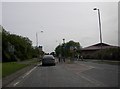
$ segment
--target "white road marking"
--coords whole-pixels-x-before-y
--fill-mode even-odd
[[[41,63],[37,64],[37,66],[38,66],[42,65],[42,61]]]
[[[105,86],[103,83],[92,78],[88,78],[82,75],[83,74],[75,73],[82,76],[81,77],[88,81],[97,85],[98,86],[102,85]],[[84,71],[88,70],[95,68],[97,68],[89,65],[81,64],[82,66],[89,67],[84,70]],[[83,71],[82,71],[82,72],[83,72]]]
[[[37,68],[37,66],[35,67],[29,71],[23,76],[21,77],[24,78],[28,75],[36,68]],[[13,84],[14,87],[22,81],[22,79],[19,80],[19,81]]]
[[[90,69],[96,68],[92,66],[88,66],[89,68]]]
[[[92,83],[97,85],[98,86],[102,86],[100,85],[105,86],[103,83],[92,78],[93,79],[89,78],[85,77],[86,76],[81,75],[81,77]]]
[[[35,67],[25,74],[22,78],[24,78],[30,74],[34,69],[36,69],[37,66]]]
[[[105,85],[101,82],[97,80],[84,75],[83,73],[82,75],[82,72],[93,69],[93,68],[97,68],[96,67],[88,65],[83,64],[79,64],[85,68],[85,69],[82,70],[78,72],[75,70],[75,71],[73,70],[75,69],[71,70],[75,72],[75,74],[79,75],[79,76],[88,81],[98,86],[107,86]]]
[[[16,86],[19,82],[20,83],[19,81],[17,82],[12,86]]]
[[[89,65],[81,64],[80,65],[91,68],[96,68],[94,67]]]

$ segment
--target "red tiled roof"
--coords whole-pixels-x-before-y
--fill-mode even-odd
[[[101,49],[101,45],[102,45],[102,49],[110,48],[114,48],[118,46],[114,46],[103,43],[101,43],[103,44],[99,43],[97,44],[83,48],[82,50],[97,50]]]

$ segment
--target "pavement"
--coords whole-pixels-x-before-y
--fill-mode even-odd
[[[99,64],[97,63],[81,61],[76,61],[72,63],[67,63],[61,62],[63,63],[57,63],[56,66],[41,66],[41,64],[35,66],[31,69],[22,75],[23,76],[18,77],[5,86],[6,87],[118,87],[118,76],[119,72],[118,69],[118,65]]]

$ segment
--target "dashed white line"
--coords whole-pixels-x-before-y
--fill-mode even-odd
[[[24,78],[32,72],[36,67],[35,67],[32,69],[23,76],[22,78]]]
[[[43,63],[39,63],[39,64],[36,65],[38,66],[43,65],[41,64]]]
[[[16,82],[13,86],[16,86],[19,82],[20,81]]]
[[[37,66],[35,67],[26,73],[22,78],[24,78],[32,72]],[[14,87],[22,81],[22,79],[19,80],[19,81],[13,84]]]

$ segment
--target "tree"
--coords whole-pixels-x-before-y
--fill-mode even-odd
[[[74,56],[80,53],[80,49],[81,47],[79,43],[79,42],[70,41],[61,45],[58,45],[55,49],[55,50],[57,57],[60,53],[62,56],[68,57],[72,57],[74,54]],[[73,48],[72,50],[70,49]]]
[[[55,56],[55,52],[52,52],[49,54]]]
[[[2,27],[2,45],[3,49],[2,47],[3,58],[3,62],[13,61],[17,61],[20,60],[20,61],[33,58],[34,57],[36,57],[40,55],[40,53],[37,47],[35,49],[32,45],[32,42],[29,38],[20,36],[15,34],[11,34],[8,32]],[[11,50],[12,48],[13,52]]]

